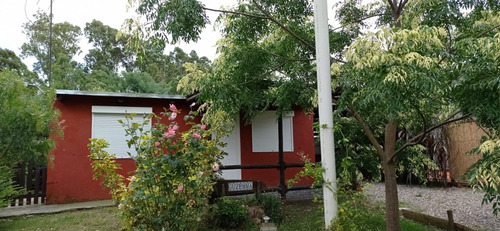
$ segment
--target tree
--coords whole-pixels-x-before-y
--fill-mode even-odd
[[[123,77],[125,82],[124,85],[125,89],[123,89],[127,92],[148,93],[165,93],[165,89],[160,85],[156,83],[154,79],[147,73],[141,72],[123,72]]]
[[[395,161],[406,148],[419,144],[426,134],[439,127],[452,122],[479,115],[478,111],[470,110],[471,106],[482,100],[482,105],[493,109],[498,103],[498,99],[467,97],[469,101],[466,105],[461,102],[460,91],[462,80],[469,81],[479,76],[468,68],[487,72],[483,64],[470,62],[472,57],[461,51],[466,46],[480,60],[488,56],[479,53],[480,49],[469,44],[464,47],[464,43],[481,40],[483,33],[481,29],[472,32],[469,28],[476,28],[483,20],[487,21],[493,18],[485,9],[478,6],[471,5],[472,14],[461,13],[466,6],[459,1],[429,1],[411,2],[405,1],[398,3],[389,1],[395,27],[391,28],[383,28],[378,32],[359,39],[351,45],[347,55],[348,65],[343,66],[344,72],[340,82],[350,87],[345,87],[341,100],[343,108],[350,111],[362,126],[371,142],[376,147],[384,166],[386,190],[386,217],[388,230],[399,230],[397,191],[396,182],[392,180],[395,170]],[[373,125],[381,122],[385,125],[384,142],[381,144],[372,133]],[[441,113],[443,108],[450,104],[455,105],[456,110],[451,116],[443,120],[436,120],[434,115]],[[414,132],[407,140],[400,140],[396,133],[402,129]],[[482,90],[499,91],[498,85],[489,88],[482,86]],[[498,113],[494,110],[490,110],[484,114],[491,117]],[[494,27],[483,27],[484,31],[489,30]],[[380,113],[371,113],[375,110],[380,110]],[[445,18],[444,15],[453,15]]]
[[[184,52],[181,48],[177,47],[172,51],[167,54],[164,53],[164,49],[161,45],[157,45],[152,41],[146,41],[144,51],[136,62],[136,69],[142,73],[146,73],[152,77],[157,84],[161,85],[165,92],[169,94],[174,94],[178,93],[177,86],[180,79],[186,75],[186,70],[183,64],[192,63],[204,68],[210,68],[212,62],[206,57],[199,57],[194,49],[188,54]]]
[[[52,65],[52,72],[51,87],[55,89],[83,90],[88,90],[87,84],[89,84],[88,75],[84,73],[83,69],[81,65],[75,61],[71,60],[67,55],[61,54],[58,58]]]
[[[84,31],[85,36],[88,40],[88,42],[94,46],[84,58],[87,72],[91,72],[92,70],[99,69],[104,67],[115,72],[119,72],[119,68],[123,68],[127,71],[133,71],[134,56],[132,51],[127,50],[126,46],[127,40],[127,35],[118,36],[118,30],[110,27],[97,20],[93,20],[92,22],[86,24]]]
[[[225,25],[222,31],[224,38],[220,40],[218,49],[220,56],[215,62],[213,73],[205,78],[199,78],[200,99],[205,102],[209,102],[212,106],[206,116],[221,110],[226,112],[230,115],[238,115],[241,110],[248,121],[261,112],[272,107],[277,107],[280,112],[289,111],[297,104],[307,111],[313,108],[315,97],[315,83],[316,75],[313,69],[314,65],[311,61],[314,56],[313,36],[312,7],[311,3],[303,1],[293,1],[288,4],[286,9],[279,6],[283,1],[259,1],[257,5],[251,2],[241,2],[237,8],[219,17],[218,21]],[[343,44],[337,43],[331,48],[334,53],[343,49]],[[341,38],[340,34],[334,32],[334,38]],[[347,41],[350,36],[343,36]],[[287,21],[287,25],[280,23]]]
[[[330,32],[332,47],[331,51],[332,70],[335,86],[343,93],[338,102],[340,110],[344,110],[357,120],[372,145],[376,149],[384,169],[386,189],[386,214],[387,230],[400,230],[396,178],[396,161],[424,138],[427,133],[441,126],[477,115],[480,121],[491,127],[498,122],[498,86],[498,59],[494,59],[499,24],[495,15],[499,3],[495,1],[473,0],[442,0],[400,1],[384,0],[364,7],[359,0],[346,0],[339,5],[337,17],[343,26]],[[145,15],[152,22],[139,30],[145,36],[151,35],[166,42],[174,42],[180,39],[191,41],[198,39],[200,29],[207,23],[205,11],[215,11],[224,13],[218,19],[222,24],[223,37],[218,44],[219,57],[214,63],[214,71],[207,73],[195,66],[190,66],[191,73],[181,83],[188,91],[201,90],[200,99],[211,104],[207,116],[218,116],[221,111],[229,115],[234,115],[242,111],[249,120],[261,111],[275,106],[284,112],[296,104],[307,110],[314,106],[315,75],[314,70],[314,45],[312,41],[311,5],[309,1],[294,0],[290,1],[240,1],[236,7],[228,10],[209,9],[197,1],[161,1],[149,0],[140,2],[137,8],[138,13]],[[361,34],[366,19],[378,17],[376,32]],[[483,98],[466,96],[468,90],[480,91],[484,89],[494,96]],[[455,110],[442,120],[438,116],[444,107],[451,105]],[[479,46],[489,45],[492,54],[483,53]],[[480,80],[483,76],[489,79],[486,83]],[[381,136],[377,136],[374,130],[381,130]],[[488,61],[486,66],[480,60]]]
[[[7,70],[15,71],[19,76],[21,76],[23,81],[29,84],[40,84],[39,81],[38,77],[35,73],[31,72],[18,56],[12,51],[7,49],[0,48],[0,72]]]
[[[93,46],[85,57],[84,71],[92,77],[94,72],[110,72],[117,73],[124,69],[123,73],[123,81],[117,80],[112,85],[102,86],[103,90],[151,93],[164,93],[173,94],[177,93],[176,87],[179,79],[186,74],[183,64],[187,62],[194,63],[201,65],[210,65],[210,61],[205,57],[199,57],[194,50],[187,54],[180,48],[176,47],[169,54],[165,54],[164,44],[158,43],[154,39],[144,40],[140,41],[144,48],[140,54],[139,59],[126,45],[130,39],[130,35],[120,32],[116,29],[108,26],[97,20],[91,22],[86,24],[84,31],[85,36]],[[78,87],[84,90],[85,87]]]
[[[23,24],[24,31],[29,41],[21,46],[21,58],[33,57],[37,60],[33,65],[33,70],[43,78],[47,77],[50,70],[48,64],[50,58],[54,63],[63,55],[69,57],[69,60],[81,52],[80,48],[78,45],[79,39],[81,32],[80,28],[67,22],[53,24],[52,43],[52,57],[49,56],[49,24],[50,20],[48,15],[42,12],[37,12],[34,16],[36,20]]]
[[[53,102],[55,98],[55,94],[52,90],[40,91],[37,87],[26,86],[19,74],[10,70],[0,70],[0,176],[0,204],[3,206],[9,203],[13,196],[17,194],[17,189],[13,187],[12,176],[12,169],[20,162],[29,160],[33,160],[37,163],[47,163],[49,152],[54,145],[54,141],[49,137],[59,131],[58,112],[52,109]]]
[[[78,45],[81,34],[80,28],[67,22],[53,24],[51,85],[55,88],[60,89],[110,91],[130,91],[148,93],[162,93],[173,94],[177,93],[176,87],[180,78],[186,74],[183,65],[187,62],[195,63],[202,66],[210,66],[210,61],[205,57],[199,57],[194,50],[188,54],[178,47],[168,54],[164,53],[165,44],[157,43],[155,39],[137,41],[145,46],[139,58],[126,46],[131,36],[125,33],[121,33],[116,29],[108,26],[97,20],[85,24],[84,35],[92,47],[84,57],[84,63],[79,63],[72,59],[82,51]],[[49,18],[45,13],[37,12],[35,21],[24,24],[24,31],[30,41],[22,45],[22,57],[35,57],[37,61],[34,65],[34,71],[40,75],[43,81],[48,76]]]

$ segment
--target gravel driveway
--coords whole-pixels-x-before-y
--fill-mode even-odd
[[[447,219],[447,210],[452,210],[455,222],[472,227],[478,227],[493,231],[500,231],[500,217],[495,217],[492,213],[491,204],[481,205],[483,195],[480,193],[474,193],[470,188],[459,188],[455,187],[447,188],[442,188],[434,187],[430,188],[417,186],[398,185],[399,202],[403,202],[403,206],[408,207],[413,211],[423,213],[442,218]],[[383,183],[368,184],[364,187],[364,191],[374,200],[381,201],[385,201],[385,189]]]

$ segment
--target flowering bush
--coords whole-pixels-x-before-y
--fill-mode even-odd
[[[224,153],[217,148],[222,145],[215,139],[207,139],[213,132],[206,126],[192,122],[197,113],[192,111],[184,118],[190,129],[186,131],[181,131],[175,120],[179,112],[175,105],[171,104],[168,110],[162,113],[162,117],[167,117],[171,124],[155,123],[149,132],[144,126],[153,118],[161,122],[161,116],[150,115],[143,124],[129,123],[133,115],[127,116],[127,123],[122,122],[130,139],[126,141],[129,145],[134,147],[138,154],[134,157],[137,168],[129,179],[129,183],[126,188],[124,181],[117,181],[116,164],[103,156],[103,150],[106,146],[97,146],[103,143],[93,139],[89,146],[91,150],[90,158],[95,159],[92,164],[95,174],[94,178],[102,177],[102,184],[109,189],[119,206],[119,210],[125,219],[125,228],[136,230],[195,230],[200,224],[208,205],[207,199],[211,194],[216,175],[214,169],[218,169],[218,162]]]

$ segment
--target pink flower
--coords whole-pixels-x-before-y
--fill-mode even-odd
[[[176,106],[174,104],[170,104],[169,107],[169,108],[172,112],[176,112],[177,110]]]
[[[174,131],[175,131],[179,129],[179,126],[178,125],[174,125],[170,128],[169,126],[169,131],[170,129]]]
[[[177,192],[179,192],[179,193],[183,191],[183,186],[181,185],[180,184],[177,188]]]
[[[215,172],[219,171],[220,167],[218,163],[215,162],[212,167],[213,171]]]
[[[190,107],[194,107],[196,104],[194,101],[190,106]]]
[[[177,113],[176,112],[172,112],[169,118],[167,119],[172,120],[173,120],[177,117]]]
[[[156,147],[160,146],[160,142],[158,141],[157,140],[154,144]]]
[[[206,130],[207,126],[205,125],[201,125],[201,129],[204,130]]]
[[[162,135],[164,139],[165,138],[169,138],[175,136],[175,132],[176,134],[175,130],[170,130],[169,128],[168,132],[166,132]]]
[[[193,133],[192,135],[195,139],[199,139],[202,137],[197,133]]]

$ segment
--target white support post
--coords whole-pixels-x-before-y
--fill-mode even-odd
[[[337,189],[336,178],[335,155],[334,146],[333,123],[332,100],[332,93],[330,67],[329,38],[328,16],[327,5],[327,0],[314,0],[315,31],[316,51],[317,75],[318,98],[319,118],[321,157],[323,166],[326,170],[324,174],[323,196],[324,204],[325,226],[327,230],[331,228],[332,221],[336,218],[338,205],[337,204],[336,193]]]

